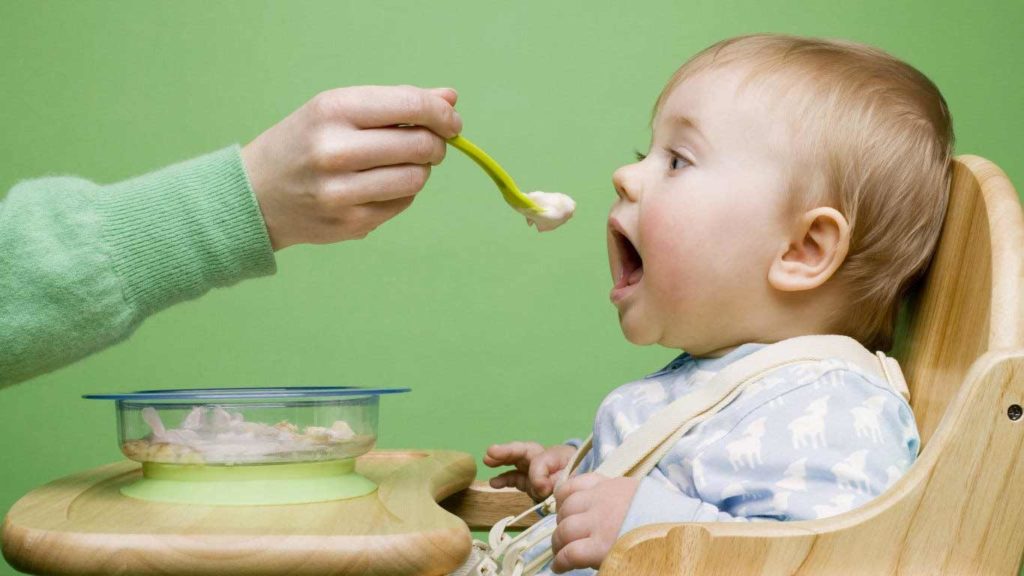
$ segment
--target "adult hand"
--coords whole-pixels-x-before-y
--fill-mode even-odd
[[[424,89],[411,86],[361,86],[329,90],[318,95],[243,148],[241,156],[265,221],[274,251],[299,243],[326,243],[361,238],[408,207],[427,181],[431,166],[439,164],[446,154],[446,139],[457,135],[462,129],[461,119],[454,109],[458,94],[450,88]]]

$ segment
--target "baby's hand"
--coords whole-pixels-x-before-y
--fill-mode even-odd
[[[516,470],[509,470],[491,479],[490,486],[494,488],[514,487],[528,494],[537,502],[551,495],[558,474],[568,463],[577,449],[567,445],[556,445],[546,449],[536,442],[512,442],[493,445],[489,447],[483,461],[488,467],[515,466]]]
[[[559,573],[578,568],[591,568],[598,569],[615,542],[632,500],[639,486],[640,479],[623,477],[609,478],[593,472],[572,478],[561,485],[555,492],[557,508],[557,527],[552,537],[552,549],[555,555],[552,571]]]

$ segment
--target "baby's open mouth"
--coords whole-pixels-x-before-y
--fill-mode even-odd
[[[643,260],[639,253],[631,241],[623,234],[617,230],[612,229],[613,237],[616,243],[620,264],[620,269],[616,279],[615,289],[622,288],[636,284],[643,278]]]

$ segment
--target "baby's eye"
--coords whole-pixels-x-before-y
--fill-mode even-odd
[[[634,150],[635,156],[637,162],[642,162],[648,156],[638,150]]]
[[[670,169],[674,170],[682,168],[691,164],[686,160],[686,159],[676,155],[673,155],[670,164]]]

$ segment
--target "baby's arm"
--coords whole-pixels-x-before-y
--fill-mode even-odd
[[[802,520],[829,517],[857,507],[876,497],[905,472],[916,457],[918,439],[911,412],[902,398],[848,369],[834,369],[809,382],[791,386],[783,394],[762,391],[760,400],[748,397],[741,414],[720,413],[728,425],[728,430],[711,436],[704,447],[696,451],[672,450],[659,464],[657,469],[641,481],[619,534],[643,524],[666,522],[746,521]]]

